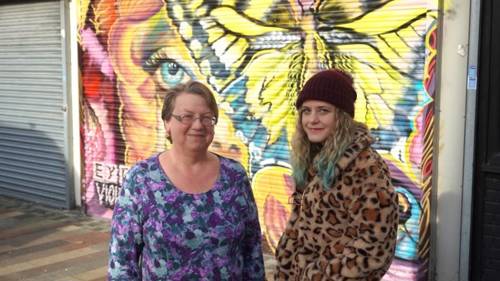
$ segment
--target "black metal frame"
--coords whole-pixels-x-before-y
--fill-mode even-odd
[[[488,281],[499,280],[500,272],[500,0],[482,0],[481,5],[481,17],[479,75],[479,84],[477,100],[475,155],[474,176],[472,236],[470,254],[470,280],[477,281]]]

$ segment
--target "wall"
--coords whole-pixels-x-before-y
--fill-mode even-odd
[[[466,116],[468,50],[469,44],[469,17],[471,1],[463,0],[454,0],[445,2],[442,20],[442,40],[440,56],[441,66],[438,72],[440,82],[438,103],[436,116],[438,120],[436,164],[437,168],[434,191],[437,203],[435,207],[435,223],[433,227],[435,247],[434,280],[441,281],[470,280],[467,278],[469,265],[466,261],[460,270],[460,260],[469,260],[469,256],[461,255],[469,246],[468,241],[461,245],[460,240],[469,238],[466,232],[462,238],[461,231],[462,223],[470,225],[470,222],[461,220],[470,220],[470,215],[462,218],[462,214],[466,214],[471,211],[470,198],[463,197],[472,192],[468,189],[464,194],[464,172],[463,167],[472,167],[472,163],[464,163],[464,150],[475,149],[471,147],[464,148]],[[467,187],[472,188],[471,182],[466,183]],[[474,114],[468,118],[474,118]],[[458,275],[461,270],[462,276]],[[472,161],[472,157],[467,160]]]
[[[123,175],[132,164],[166,148],[167,144],[159,115],[161,104],[160,90],[190,79],[200,80],[208,84],[217,95],[221,115],[211,150],[241,161],[248,171],[257,203],[267,251],[273,251],[286,222],[290,208],[288,198],[294,187],[290,179],[289,142],[294,131],[296,115],[293,105],[298,91],[309,76],[321,69],[336,67],[353,73],[358,97],[356,104],[356,119],[367,124],[378,139],[376,146],[389,165],[400,196],[401,217],[398,235],[397,257],[384,280],[425,280],[428,270],[430,243],[430,199],[432,180],[435,77],[437,34],[437,0],[365,1],[324,1],[319,4],[312,1],[203,1],[154,1],[119,1],[80,1],[79,36],[81,75],[83,91],[82,110],[83,123],[81,129],[84,157],[83,199],[89,214],[110,217]]]

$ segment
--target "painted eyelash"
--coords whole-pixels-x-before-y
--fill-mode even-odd
[[[162,63],[167,62],[172,62],[178,64],[182,69],[182,66],[173,59],[169,57],[165,48],[161,48],[156,52],[151,55],[143,64],[143,69],[144,69],[149,72],[151,72],[155,71],[158,66]]]

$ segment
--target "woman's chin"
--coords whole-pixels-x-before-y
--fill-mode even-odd
[[[324,142],[326,138],[325,136],[317,135],[308,135],[308,140],[312,143],[322,143]]]

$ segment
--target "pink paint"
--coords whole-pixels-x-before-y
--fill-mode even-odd
[[[417,115],[415,119],[415,124],[418,135],[417,135],[413,138],[409,148],[410,158],[410,162],[417,165],[420,165],[422,160],[423,146],[423,136],[424,132],[423,123],[423,111],[420,111]]]
[[[98,196],[95,191],[94,185],[94,181],[92,180],[87,186],[86,192],[85,193],[87,214],[93,216],[111,219],[113,213],[113,209],[106,208],[100,205],[97,198]]]
[[[288,221],[289,214],[284,206],[277,200],[271,195],[268,195],[265,202],[264,207],[264,222],[260,222],[265,224],[265,229],[269,235],[268,236],[269,242],[272,248],[277,247],[278,242],[281,236],[285,229],[286,225]]]
[[[83,51],[87,52],[89,56],[90,60],[90,64],[96,64],[100,66],[100,70],[109,80],[114,80],[115,75],[108,56],[106,52],[103,47],[98,40],[95,34],[91,29],[87,28],[80,31],[80,34],[82,38],[81,44]]]
[[[315,1],[313,0],[298,0],[298,4],[304,8],[304,10],[307,10],[313,6]]]
[[[408,281],[413,281],[418,280],[419,270],[420,266],[412,262],[405,261],[403,260],[395,259],[391,265],[388,271],[381,280],[384,281],[399,281],[403,280]]]
[[[84,108],[83,140],[85,144],[84,155],[84,163],[85,175],[84,179],[85,191],[85,199],[86,211],[88,215],[96,216],[106,218],[111,218],[112,214],[112,210],[100,205],[98,200],[98,196],[95,191],[93,175],[93,166],[95,162],[101,162],[116,163],[115,150],[116,146],[114,134],[112,128],[105,120],[109,120],[108,113],[102,100],[90,104],[88,102]],[[94,120],[100,120],[96,123]]]

